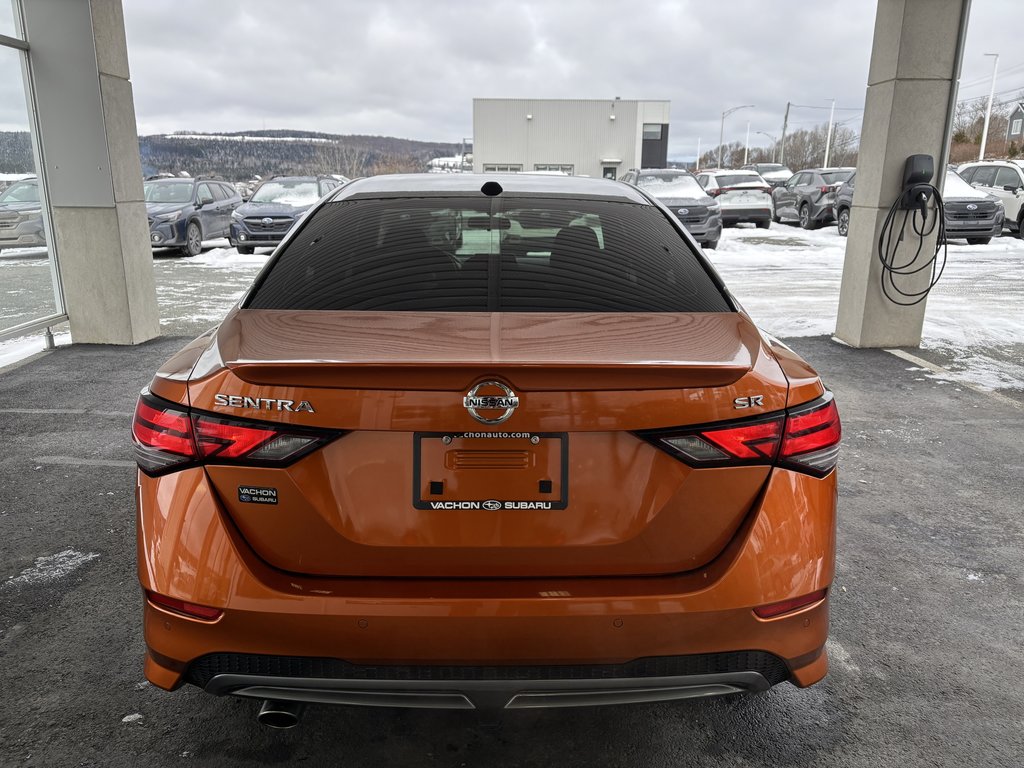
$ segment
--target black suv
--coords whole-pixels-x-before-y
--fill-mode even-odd
[[[645,169],[640,171],[631,170],[622,176],[619,180],[641,188],[668,208],[691,234],[704,248],[715,249],[721,236],[722,228],[721,207],[701,186],[694,175],[688,171],[680,169]]]
[[[344,177],[322,176],[297,176],[293,177],[275,177],[261,183],[253,192],[247,202],[232,213],[230,226],[229,241],[241,254],[252,254],[255,247],[275,247],[299,218],[320,198],[347,181]]]
[[[196,256],[202,251],[202,240],[228,236],[231,213],[243,203],[241,197],[232,185],[221,180],[188,178],[161,178],[144,181],[144,193],[150,229],[151,245],[155,247],[175,247],[185,256]]]
[[[785,219],[795,219],[803,229],[811,230],[832,221],[834,217],[834,207],[838,188],[851,177],[856,170],[852,168],[820,168],[798,171],[783,185],[773,189],[772,196],[774,207],[773,221],[777,223]]]

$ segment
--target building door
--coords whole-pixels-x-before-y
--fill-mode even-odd
[[[614,180],[616,179],[616,168],[613,166],[604,166],[602,174],[604,178]]]

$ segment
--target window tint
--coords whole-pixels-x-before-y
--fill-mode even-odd
[[[987,186],[993,186],[997,168],[996,166],[979,166],[976,170],[972,183]]]
[[[209,184],[204,183],[199,185],[197,192],[197,201],[213,199],[213,195]]]
[[[215,201],[221,202],[227,199],[227,194],[220,184],[213,183],[209,185],[210,188],[214,197]]]
[[[597,201],[510,198],[491,200],[455,197],[445,198],[341,201],[322,206],[284,250],[277,255],[245,306],[257,309],[415,311],[678,312],[730,312],[730,306],[702,264],[667,218],[653,206]]]
[[[1018,172],[1012,168],[1004,167],[1000,167],[997,173],[994,186],[998,187],[1011,186],[1015,187],[1020,186],[1020,178]]]
[[[976,167],[972,167],[959,171],[959,175],[966,181],[971,182],[976,172],[977,168]]]
[[[720,174],[716,176],[716,181],[720,187],[732,187],[737,185],[750,184],[763,184],[763,180],[756,174]]]
[[[824,180],[826,184],[831,184],[840,183],[848,180],[852,176],[853,172],[851,171],[834,171],[821,174],[821,176]]]

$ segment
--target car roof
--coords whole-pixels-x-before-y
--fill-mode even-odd
[[[354,180],[343,186],[330,198],[334,201],[348,199],[423,196],[455,196],[481,194],[481,186],[494,181],[502,186],[502,196],[538,196],[574,198],[592,198],[640,204],[650,204],[647,198],[632,186],[616,181],[586,177],[525,174],[433,174],[424,173],[373,176]]]
[[[728,174],[759,175],[756,171],[752,170],[738,169],[731,170],[725,169],[714,169],[716,170],[702,171],[700,173],[719,174]]]
[[[957,168],[971,167],[981,165],[998,165],[1021,169],[1021,162],[1008,160],[977,160],[960,164]]]

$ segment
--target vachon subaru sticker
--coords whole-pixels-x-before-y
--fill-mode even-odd
[[[267,504],[272,504],[276,505],[278,502],[278,492],[276,488],[247,486],[238,486],[238,498],[240,502],[248,503]]]

